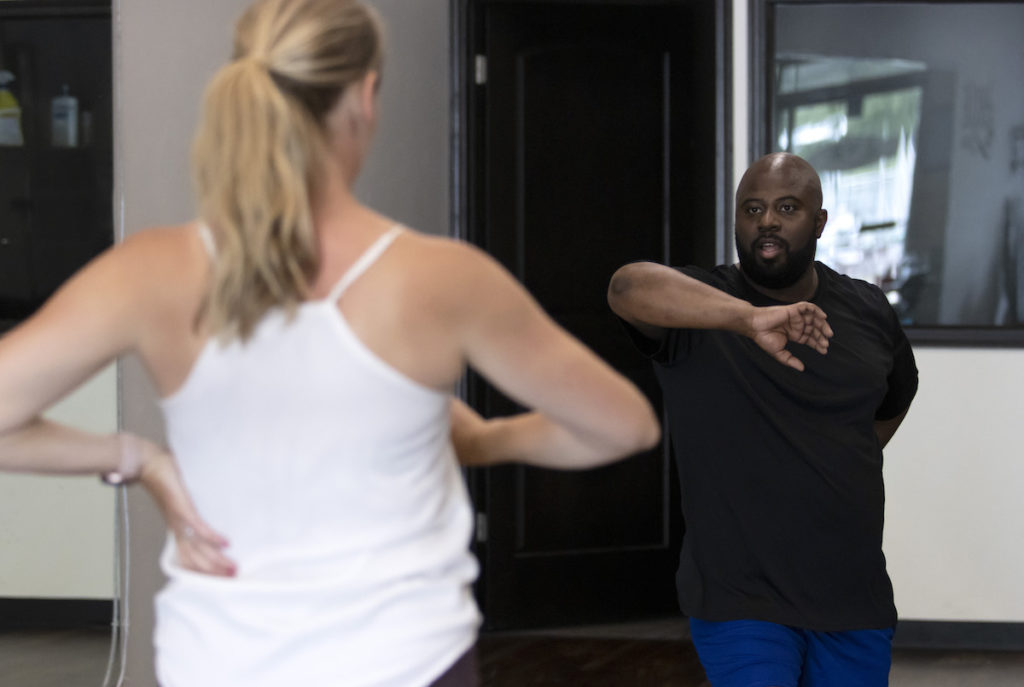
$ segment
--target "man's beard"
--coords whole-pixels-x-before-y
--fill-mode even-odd
[[[757,257],[752,247],[741,245],[737,237],[736,247],[741,269],[746,276],[757,285],[769,289],[784,289],[796,283],[807,271],[815,258],[817,238],[812,234],[804,246],[796,250],[790,250],[789,243],[777,237],[773,237],[783,249],[783,253],[769,263],[764,262]]]

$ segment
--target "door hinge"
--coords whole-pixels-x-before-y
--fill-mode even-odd
[[[479,543],[486,543],[488,538],[488,523],[487,514],[483,512],[478,512],[476,515],[476,541]]]
[[[487,59],[486,55],[476,55],[474,60],[475,80],[476,85],[482,85],[486,84],[487,78]]]

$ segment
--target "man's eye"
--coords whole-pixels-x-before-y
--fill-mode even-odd
[[[788,204],[784,204],[780,206],[780,211],[787,213],[791,213],[795,211],[795,206]]]
[[[754,215],[754,214],[758,214],[761,210],[761,208],[757,207],[748,207],[746,210],[747,214]]]

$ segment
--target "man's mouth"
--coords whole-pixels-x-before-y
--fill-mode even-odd
[[[786,245],[783,240],[773,237],[756,239],[754,246],[756,252],[762,259],[769,260],[773,259],[781,255],[786,250]]]

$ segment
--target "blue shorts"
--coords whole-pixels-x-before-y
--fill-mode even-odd
[[[711,622],[690,618],[691,638],[712,687],[887,687],[891,662],[891,646],[894,628],[837,632],[816,632],[763,621],[745,620],[722,622]]]

